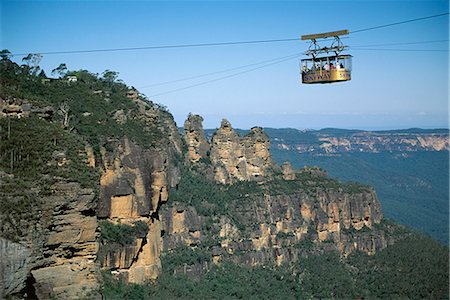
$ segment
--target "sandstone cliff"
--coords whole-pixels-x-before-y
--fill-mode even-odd
[[[99,219],[104,219],[114,224],[132,224],[136,221],[144,222],[149,228],[146,235],[137,239],[134,244],[108,251],[103,258],[102,266],[107,269],[114,269],[116,274],[128,282],[135,283],[142,283],[147,280],[157,278],[161,268],[159,254],[162,242],[160,224],[158,213],[160,205],[168,200],[170,188],[177,185],[179,178],[179,170],[174,164],[174,158],[168,155],[176,149],[170,149],[173,145],[169,144],[166,149],[162,147],[159,149],[145,150],[126,139],[116,144],[114,153],[107,153],[105,149],[102,150],[102,158],[103,169],[100,181],[100,188],[99,207],[97,215]]]
[[[9,260],[0,264],[1,297],[15,295],[43,299],[55,298],[62,299],[101,298],[101,282],[100,269],[111,270],[119,277],[128,282],[140,283],[157,277],[161,268],[159,253],[162,244],[158,209],[168,198],[170,188],[177,185],[180,175],[179,165],[182,161],[182,141],[171,115],[164,110],[140,98],[133,98],[134,110],[118,110],[113,114],[118,130],[129,131],[134,128],[129,125],[140,124],[139,132],[134,131],[120,138],[112,136],[95,136],[96,144],[91,144],[60,128],[51,113],[54,109],[37,109],[30,101],[15,99],[1,102],[4,118],[0,120],[2,139],[7,147],[0,149],[12,157],[9,173],[0,172],[1,194],[3,205],[0,211],[1,244],[1,257]],[[131,243],[110,246],[104,245],[99,221],[103,224],[146,224],[143,233],[137,235]],[[27,188],[20,191],[15,190],[20,183]],[[31,143],[26,139],[38,139],[39,143]],[[80,181],[93,188],[85,188],[80,185]],[[92,113],[84,113],[84,117],[91,117]],[[32,172],[26,172],[31,162]],[[110,101],[109,94],[103,101]]]
[[[140,283],[157,278],[161,270],[160,251],[162,247],[161,228],[158,211],[161,205],[169,199],[169,190],[178,184],[180,176],[180,165],[182,161],[182,141],[171,115],[164,111],[156,108],[148,109],[146,102],[132,95],[132,99],[139,107],[138,117],[148,125],[150,130],[155,130],[154,125],[161,134],[158,143],[151,147],[146,148],[137,144],[126,137],[119,140],[111,140],[100,148],[101,155],[95,163],[101,170],[99,203],[97,217],[101,220],[115,224],[126,224],[132,226],[138,221],[147,227],[143,234],[136,236],[132,244],[118,245],[101,245],[100,265],[104,270],[112,270],[114,275],[129,283]]]
[[[45,197],[40,196],[38,186],[29,194],[41,200],[39,204],[29,208],[34,216],[33,220],[18,220],[23,233],[16,244],[2,238],[0,248],[2,260],[0,271],[0,277],[3,289],[2,296],[14,294],[24,291],[32,298],[47,299],[54,297],[59,299],[91,297],[100,298],[100,273],[95,261],[98,250],[98,242],[97,219],[95,215],[97,200],[92,189],[81,188],[78,183],[61,180],[50,186],[49,195]],[[8,226],[12,223],[3,221],[1,226]],[[12,196],[3,194],[6,198]]]
[[[184,246],[207,249],[212,255],[211,262],[218,263],[223,260],[250,265],[280,264],[293,263],[308,253],[319,253],[323,251],[337,251],[346,256],[356,250],[373,254],[393,242],[382,230],[376,229],[383,219],[380,205],[372,189],[362,188],[351,191],[334,187],[325,188],[323,184],[316,185],[317,180],[324,182],[305,170],[295,174],[302,179],[298,181],[289,180],[291,193],[271,183],[260,185],[260,190],[246,190],[247,194],[235,199],[230,198],[226,206],[227,213],[221,215],[199,214],[196,210],[203,209],[202,205],[198,208],[181,203],[176,203],[163,207],[161,214],[163,222],[164,238],[164,251],[169,252]],[[203,264],[199,266],[188,266],[197,275],[206,271]],[[310,180],[310,185],[302,186],[301,181]]]

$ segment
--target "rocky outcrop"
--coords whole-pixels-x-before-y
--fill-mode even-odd
[[[228,121],[224,119],[221,124],[221,126],[215,133],[212,138],[211,145],[211,162],[214,169],[215,180],[220,183],[229,184],[234,182],[247,180],[252,181],[259,181],[270,178],[273,172],[274,165],[269,151],[270,147],[269,138],[260,127],[256,127],[252,128],[250,133],[241,138]]]
[[[295,180],[295,173],[292,166],[290,162],[284,162],[282,166],[282,176],[284,180]]]
[[[205,133],[202,126],[203,118],[198,115],[189,114],[187,119],[184,124],[184,136],[188,149],[187,155],[189,160],[194,163],[199,161],[201,158],[205,159],[209,157],[210,146],[205,137]]]
[[[270,179],[274,172],[275,167],[270,152],[270,144],[269,139],[261,127],[253,127],[248,134],[242,137],[234,130],[228,120],[222,120],[220,128],[214,133],[210,145],[206,140],[204,131],[202,125],[203,117],[190,114],[184,125],[185,139],[188,149],[188,158],[190,162],[194,164],[200,162],[202,158],[207,164],[203,169],[208,178],[212,170],[214,181],[224,184],[231,184],[237,181],[261,181]]]
[[[54,113],[54,108],[50,106],[42,107],[43,108],[33,106],[29,101],[23,99],[13,98],[4,99],[0,97],[0,117],[16,117],[18,118],[27,117],[33,114],[42,118],[47,119],[51,119]]]

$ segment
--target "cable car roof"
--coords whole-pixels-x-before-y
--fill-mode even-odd
[[[301,36],[301,40],[313,40],[323,38],[333,37],[343,35],[347,35],[349,34],[349,30],[347,29],[343,30],[337,31],[323,33],[306,35]]]

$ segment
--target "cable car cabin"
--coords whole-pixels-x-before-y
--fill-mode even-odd
[[[311,40],[308,50],[304,53],[311,58],[301,60],[302,83],[306,84],[325,83],[331,83],[351,80],[351,55],[341,55],[341,52],[347,48],[340,39],[340,36],[349,34],[349,30],[344,30],[306,35],[301,36],[301,40]],[[320,46],[317,39],[328,41],[327,46]],[[334,52],[334,55],[329,54]],[[330,38],[332,40],[326,40]]]
[[[301,60],[302,83],[306,84],[327,83],[331,83],[351,80],[352,56],[350,55],[339,55],[337,56],[333,56],[310,58]]]

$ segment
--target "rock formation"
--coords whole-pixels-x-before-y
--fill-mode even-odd
[[[218,182],[224,184],[230,184],[237,181],[259,181],[271,178],[274,169],[274,165],[270,153],[270,142],[268,137],[260,127],[255,127],[251,129],[250,133],[242,137],[234,130],[228,120],[222,120],[220,128],[216,131],[212,138],[210,146],[207,144],[201,122],[202,118],[199,116],[190,115],[185,124],[185,136],[188,149],[188,155],[192,163],[198,162],[201,158],[209,158],[214,172],[214,179]],[[208,149],[210,149],[210,156],[208,157]]]
[[[177,203],[171,208],[163,208],[162,212],[164,233],[164,251],[170,251],[182,246],[197,246],[208,242],[211,238],[217,242],[211,249],[214,263],[226,259],[252,266],[273,263],[278,264],[294,262],[307,251],[321,251],[325,249],[339,251],[345,256],[356,250],[372,254],[393,242],[382,231],[375,230],[375,225],[380,223],[382,219],[381,207],[373,190],[361,190],[353,193],[325,188],[314,188],[309,191],[300,189],[295,194],[273,195],[267,194],[263,196],[249,194],[245,199],[239,199],[229,203],[228,210],[232,212],[233,220],[226,216],[200,216],[194,208]],[[211,236],[211,232],[218,232],[217,236]],[[304,245],[310,245],[307,250]]]
[[[101,172],[99,183],[93,181],[92,186],[99,185],[99,194],[92,189],[82,188],[77,181],[80,174],[62,173],[66,178],[43,176],[46,180],[54,183],[48,188],[38,181],[26,191],[26,198],[39,200],[27,213],[27,220],[15,220],[16,216],[0,215],[0,227],[5,238],[0,243],[1,258],[8,257],[7,263],[1,263],[1,296],[22,295],[44,299],[54,298],[58,299],[99,298],[101,289],[100,268],[111,270],[126,282],[140,283],[157,277],[161,269],[159,253],[162,246],[161,229],[158,213],[159,206],[168,199],[169,189],[177,185],[180,175],[180,169],[178,165],[182,163],[182,139],[170,114],[139,99],[132,99],[138,107],[134,110],[123,111],[122,117],[115,120],[121,125],[128,120],[138,119],[148,126],[142,127],[142,137],[160,138],[152,147],[143,147],[126,136],[120,139],[102,137],[100,145],[84,145],[85,153],[79,152],[88,166]],[[134,224],[138,221],[147,227],[144,234],[136,237],[132,244],[109,248],[99,244],[99,221],[114,224]],[[26,106],[27,101],[6,102],[2,100],[2,111],[7,117],[20,118],[30,116],[24,112],[37,113],[39,117],[46,119],[52,115],[42,115],[40,109]],[[66,169],[74,157],[68,157],[66,151],[54,151],[51,156],[51,161],[44,163],[54,171]],[[8,203],[21,202],[23,197],[8,188],[3,189],[3,182],[14,182],[14,176],[0,171],[1,197],[8,197]],[[18,107],[13,114],[11,104]]]
[[[99,207],[97,216],[115,224],[132,224],[137,220],[145,222],[149,228],[146,236],[136,239],[133,245],[129,245],[106,253],[102,262],[103,268],[112,269],[128,282],[137,283],[142,283],[146,280],[155,279],[159,274],[161,267],[159,259],[159,250],[161,246],[161,233],[158,212],[159,206],[168,199],[169,189],[177,184],[179,179],[179,171],[173,164],[173,158],[168,156],[169,151],[163,149],[145,150],[126,139],[116,144],[115,153],[107,153],[106,149],[102,149],[102,161],[104,169],[100,181],[100,190]]]
[[[290,162],[284,162],[282,166],[282,171],[283,179],[286,180],[294,180],[295,178],[295,173],[292,166]]]
[[[103,252],[101,264],[103,268],[112,270],[115,275],[126,282],[135,283],[140,283],[157,278],[161,270],[160,251],[162,247],[161,228],[158,212],[160,205],[169,199],[169,189],[177,186],[180,176],[180,168],[176,165],[182,162],[182,142],[176,126],[171,116],[162,111],[149,109],[141,107],[140,118],[144,118],[148,124],[155,123],[160,124],[158,130],[164,134],[156,147],[148,149],[143,148],[125,137],[119,141],[110,141],[107,147],[115,151],[107,151],[105,147],[101,148],[101,160],[96,164],[101,167],[102,173],[100,181],[100,193],[97,217],[113,224],[125,224],[132,225],[137,221],[145,223],[148,229],[144,235],[135,238],[133,244],[107,249]],[[143,105],[140,100],[135,100],[139,105]]]
[[[189,160],[194,163],[198,161],[203,158],[207,158],[209,155],[210,146],[206,140],[205,135],[202,124],[203,118],[198,115],[194,115],[190,114],[184,124],[184,136],[188,149],[187,155]]]

